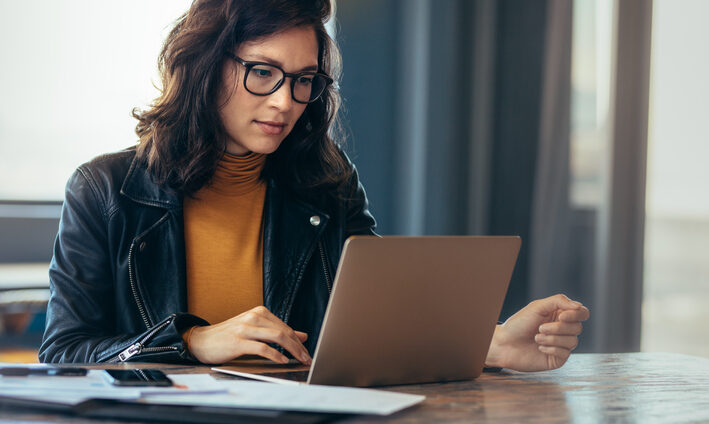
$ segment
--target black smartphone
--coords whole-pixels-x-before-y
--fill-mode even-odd
[[[119,370],[105,370],[106,374],[113,385],[122,386],[172,386],[173,382],[161,371],[152,369],[121,369]]]

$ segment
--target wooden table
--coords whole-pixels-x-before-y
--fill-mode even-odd
[[[427,399],[421,404],[388,417],[356,416],[341,421],[348,423],[372,423],[377,422],[400,423],[485,422],[560,423],[572,422],[587,423],[614,422],[709,422],[709,359],[677,354],[653,353],[632,353],[628,354],[575,354],[563,368],[554,371],[535,373],[520,373],[508,371],[484,374],[474,381],[389,387],[389,390],[426,395]],[[89,423],[95,421],[27,412],[3,411],[0,419],[9,419],[27,422],[80,422]],[[199,373],[208,371],[207,367],[187,367],[175,365],[159,365],[168,373]]]

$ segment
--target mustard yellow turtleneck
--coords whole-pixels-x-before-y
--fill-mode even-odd
[[[267,155],[251,153],[244,156],[237,156],[226,153],[218,165],[211,183],[197,192],[193,198],[185,198],[183,205],[185,234],[188,312],[203,318],[212,324],[221,322],[252,308],[263,304],[263,274],[262,270],[263,250],[263,228],[262,217],[266,188],[266,184],[260,177]]]

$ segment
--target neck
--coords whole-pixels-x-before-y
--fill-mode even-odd
[[[250,152],[249,150],[243,147],[238,145],[231,141],[227,143],[226,148],[226,152],[233,155],[238,156],[243,156],[249,154]]]

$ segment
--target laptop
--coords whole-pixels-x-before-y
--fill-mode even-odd
[[[292,383],[301,378],[306,381],[298,383],[363,387],[475,379],[480,375],[513,271],[522,240],[515,236],[385,237],[353,236],[346,241],[337,270],[332,292],[309,371],[254,374],[241,372],[238,367],[218,367],[213,370],[243,377],[273,382]]]

